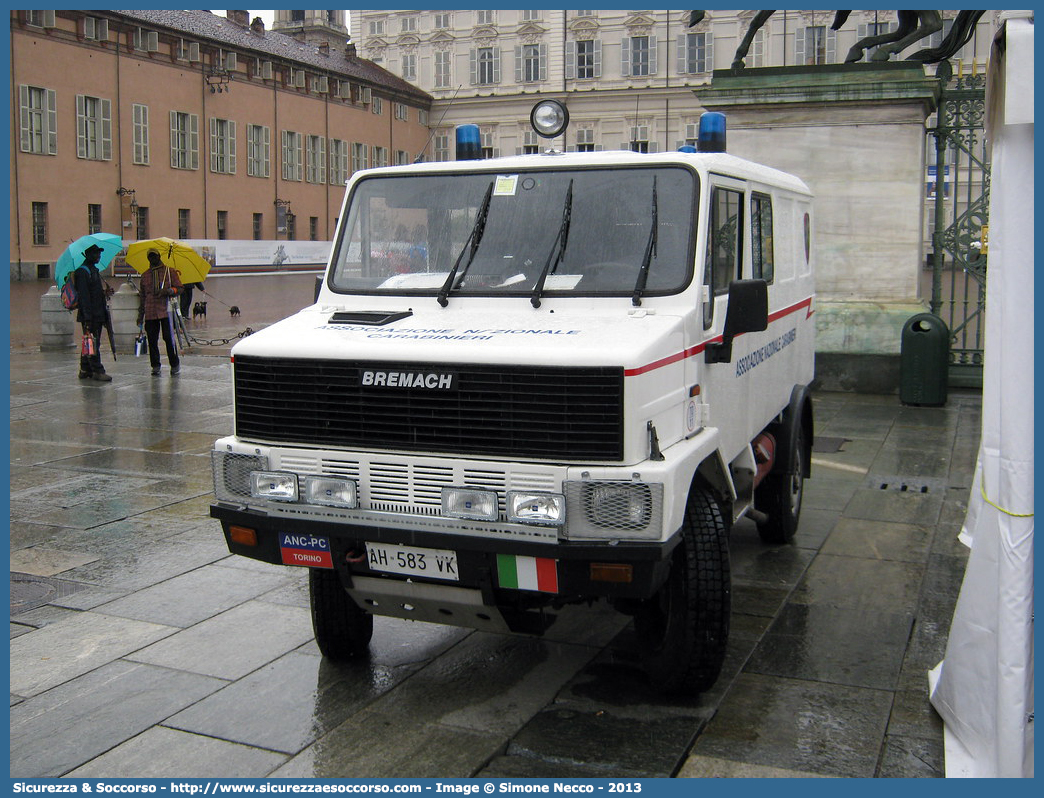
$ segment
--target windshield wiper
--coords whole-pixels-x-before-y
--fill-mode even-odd
[[[653,183],[652,206],[652,225],[647,242],[642,264],[634,289],[632,300],[632,306],[641,306],[641,296],[645,289],[652,258],[656,251],[658,234],[658,215],[657,198],[656,177],[654,174]]]
[[[455,288],[459,288],[475,256],[483,235],[488,215],[490,201],[495,181],[490,182],[479,210],[473,227],[446,280],[438,292],[437,300],[441,307],[447,307],[449,293]],[[470,253],[458,280],[456,276],[464,255],[469,252],[470,247]]]
[[[539,308],[541,304],[540,298],[543,290],[547,275],[555,272],[564,255],[567,243],[571,217],[571,209],[573,193],[573,180],[570,180],[563,211],[563,215],[559,230],[548,257],[536,284],[531,300],[533,308]],[[555,256],[557,247],[557,258]]]

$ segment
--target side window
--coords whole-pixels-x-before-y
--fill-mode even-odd
[[[708,244],[705,261],[704,284],[710,288],[711,301],[704,305],[704,329],[710,328],[713,323],[713,297],[726,293],[732,280],[741,279],[742,219],[743,195],[740,191],[713,186],[711,194]]]
[[[751,199],[751,233],[752,277],[764,279],[770,283],[774,280],[773,254],[773,222],[771,198],[767,195],[754,193]]]

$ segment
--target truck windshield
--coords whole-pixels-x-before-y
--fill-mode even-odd
[[[345,293],[438,295],[465,246],[469,246],[490,182],[494,178],[482,235],[465,274],[453,277],[453,296],[484,295],[632,295],[646,258],[651,224],[656,223],[656,245],[648,265],[644,297],[680,292],[690,281],[693,262],[694,221],[697,217],[697,175],[683,167],[664,166],[531,171],[501,174],[474,173],[377,176],[361,180],[352,191],[346,221],[337,245],[330,282],[333,289]],[[569,207],[568,245],[539,282],[561,232],[565,207]],[[659,200],[656,214],[652,212],[654,191]]]

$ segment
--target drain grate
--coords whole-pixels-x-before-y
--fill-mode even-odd
[[[919,477],[889,476],[873,475],[869,481],[869,487],[884,491],[917,494],[928,494],[937,493],[945,490],[944,480]]]
[[[16,572],[10,572],[11,600],[10,611],[13,616],[44,605],[57,598],[63,597],[82,590],[85,586],[78,583],[46,577]]]
[[[826,437],[816,436],[813,442],[812,451],[816,453],[839,453],[845,443],[850,442],[850,439],[846,439],[842,437]]]

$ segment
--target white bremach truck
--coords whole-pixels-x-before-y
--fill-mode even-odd
[[[459,160],[362,170],[349,181],[328,269],[314,304],[234,345],[234,433],[215,442],[212,457],[216,493],[210,515],[220,520],[230,552],[268,562],[308,567],[314,635],[324,656],[340,660],[366,653],[376,614],[489,630],[540,634],[565,605],[604,601],[632,617],[647,673],[664,690],[696,694],[715,683],[725,654],[730,622],[729,532],[733,522],[747,515],[768,543],[789,542],[797,527],[812,441],[814,258],[812,196],[801,179],[725,153],[722,115],[705,113],[698,148],[655,154],[624,152],[546,153],[486,160]],[[564,112],[552,106],[536,124]]]

